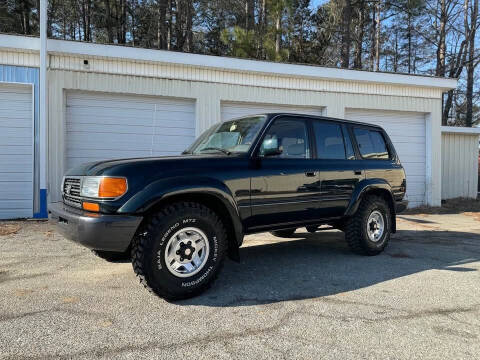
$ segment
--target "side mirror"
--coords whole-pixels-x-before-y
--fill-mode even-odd
[[[279,147],[277,138],[272,138],[270,139],[265,139],[262,144],[260,154],[261,155],[265,157],[270,156],[281,155],[282,151]]]

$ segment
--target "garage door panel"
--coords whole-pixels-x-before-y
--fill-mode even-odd
[[[257,114],[275,112],[302,113],[312,115],[322,115],[324,112],[324,107],[317,107],[288,105],[273,104],[255,103],[224,102],[221,103],[221,116],[222,120],[232,119],[233,118]]]
[[[4,201],[7,200],[32,200],[33,184],[31,180],[24,182],[13,182],[7,185],[6,182],[2,182],[2,186],[0,188],[0,200]],[[30,211],[32,211],[31,207],[32,203],[30,203]]]
[[[28,209],[18,208],[16,209],[0,209],[0,219],[2,220],[20,218],[31,218],[32,216],[32,210]]]
[[[32,175],[31,170],[29,171],[25,169],[23,173],[21,170],[9,172],[5,172],[1,173],[0,186],[4,186],[6,184],[4,183],[19,182],[31,182]]]
[[[0,83],[0,219],[26,218],[33,217],[33,123],[32,90],[31,86],[14,86]]]
[[[116,119],[125,120],[138,120],[145,121],[151,125],[153,120],[152,113],[153,109],[130,109],[112,108],[104,107],[100,109],[96,108],[102,116],[99,120],[92,112],[93,108],[77,108],[69,107],[67,110],[67,119],[71,119],[72,113],[76,114],[75,115],[75,121],[83,122],[88,123],[94,123],[98,120],[104,121],[104,120],[112,120]]]
[[[32,153],[32,148],[31,144],[30,144],[26,146],[20,146],[16,144],[12,145],[0,145],[0,155],[31,155]]]
[[[418,206],[423,204],[425,200],[426,184],[426,142],[425,137],[426,131],[424,114],[420,113],[355,109],[347,109],[346,114],[347,119],[378,125],[383,127],[391,139],[405,169],[407,177],[407,197],[409,201],[409,206],[413,207]]]
[[[67,131],[73,133],[90,133],[92,132],[100,134],[124,134],[151,135],[155,127],[151,126],[124,125],[93,124],[68,123],[67,126]]]
[[[155,102],[153,98],[147,97],[145,98],[140,96],[124,95],[116,95],[97,93],[68,93],[68,107],[72,108],[77,107],[81,109],[95,108],[106,109],[144,110],[153,110],[155,106]]]
[[[14,119],[11,117],[0,117],[0,128],[8,127],[21,128],[29,128],[31,133],[32,120],[31,119],[25,120],[25,118],[18,119]]]
[[[3,171],[0,172],[8,172],[10,166],[14,166],[19,165],[25,166],[25,168],[28,166],[32,166],[32,153],[25,155],[14,154],[0,155],[0,167],[1,165]]]
[[[10,210],[21,209],[25,209],[31,206],[31,199],[21,200],[7,200],[1,199],[0,202],[0,208],[5,210],[12,209]]]
[[[144,97],[131,95],[99,94],[95,93],[67,93],[67,167],[71,168],[83,162],[119,158],[154,156],[167,153],[171,155],[178,154],[190,144],[195,136],[195,101],[173,98]]]
[[[32,128],[26,128],[8,127],[4,127],[1,129],[1,133],[0,137],[4,138],[8,138],[10,137],[14,138],[23,137],[28,137],[31,141],[32,137]]]

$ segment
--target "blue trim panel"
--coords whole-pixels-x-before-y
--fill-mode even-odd
[[[35,212],[33,217],[37,219],[41,219],[48,218],[47,203],[47,190],[45,189],[40,189],[40,211],[36,213]]]

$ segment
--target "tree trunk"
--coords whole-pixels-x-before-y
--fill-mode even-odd
[[[470,21],[470,27],[468,52],[467,73],[466,100],[467,104],[466,117],[466,127],[472,127],[473,121],[473,89],[474,81],[475,59],[475,40],[477,23],[478,13],[478,0],[473,0],[473,7],[471,8]]]
[[[166,46],[167,50],[171,50],[172,39],[172,0],[167,0],[167,6],[166,15],[167,23],[166,25],[167,29],[166,42]]]
[[[281,38],[282,34],[281,29],[281,20],[282,14],[280,10],[276,18],[276,28],[275,53],[278,57],[280,53],[281,43]]]
[[[468,53],[467,48],[469,45],[469,32],[468,9],[470,0],[464,0],[464,29],[465,37],[460,45],[459,50],[454,61],[451,61],[450,66],[448,77],[451,78],[458,78],[461,74],[465,65]],[[442,125],[447,125],[448,121],[448,117],[453,103],[454,90],[450,90],[447,94],[447,99],[444,106],[442,117]]]
[[[341,68],[349,68],[350,62],[351,35],[351,29],[352,11],[351,0],[345,0],[344,6],[342,10],[342,25],[341,48]]]
[[[412,52],[412,36],[411,21],[411,17],[409,13],[408,16],[407,29],[408,49],[408,71],[409,75],[411,73],[412,57],[411,58]]]
[[[111,9],[110,0],[105,0],[106,19],[106,23],[105,21],[106,26],[108,41],[110,44],[114,43],[114,37],[112,23]]]
[[[376,6],[375,6],[373,7],[372,8],[372,20],[371,24],[370,43],[370,53],[369,66],[369,70],[372,71],[374,70],[375,54],[375,45],[374,45],[376,41]]]
[[[380,43],[381,39],[380,39],[381,17],[381,0],[376,1],[376,11],[375,26],[376,24],[375,31],[375,60],[374,71],[379,71],[380,65]]]
[[[193,0],[188,0],[186,11],[186,45],[187,43],[186,51],[189,52],[193,52],[193,19],[194,13]]]
[[[436,55],[437,59],[435,76],[445,77],[445,70],[446,45],[446,27],[447,19],[446,0],[440,0],[440,9],[439,30],[438,45]]]
[[[365,1],[362,0],[360,3],[358,22],[357,36],[355,48],[355,52],[354,63],[353,67],[356,69],[361,69],[362,67],[363,44],[364,35],[365,21],[366,16],[365,11]]]
[[[248,30],[252,30],[254,29],[255,21],[254,22],[255,16],[255,12],[254,14],[255,8],[255,0],[246,0],[245,3],[245,28]]]
[[[167,0],[157,0],[158,15],[157,18],[157,48],[160,49],[165,49],[167,48],[166,39],[166,19],[167,5]]]

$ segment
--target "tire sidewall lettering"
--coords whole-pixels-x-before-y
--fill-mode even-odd
[[[176,286],[187,288],[199,286],[213,274],[218,262],[219,243],[215,228],[211,226],[208,222],[198,217],[187,216],[184,218],[178,218],[170,222],[167,230],[161,236],[156,247],[157,251],[155,252],[154,271],[166,274],[170,280],[169,282],[176,283]],[[209,242],[210,248],[209,258],[201,270],[196,274],[191,277],[184,278],[178,277],[170,273],[166,266],[164,258],[165,248],[171,236],[177,231],[190,226],[197,227],[205,233]]]

